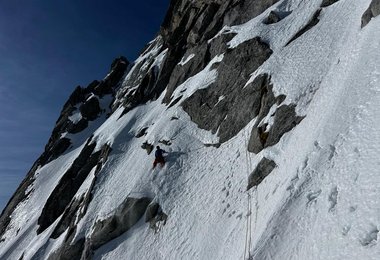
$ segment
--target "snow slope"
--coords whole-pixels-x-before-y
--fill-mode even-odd
[[[321,10],[319,23],[288,45],[289,40],[305,25],[319,8],[322,1],[286,0],[279,2],[260,15],[245,24],[224,28],[219,34],[237,33],[228,44],[233,49],[243,42],[258,36],[268,42],[274,54],[247,80],[247,84],[263,72],[270,73],[274,94],[286,94],[285,104],[295,103],[297,113],[306,117],[299,125],[282,137],[279,143],[256,154],[247,152],[247,144],[255,118],[234,137],[217,148],[206,144],[218,144],[218,136],[198,127],[183,110],[179,103],[169,107],[163,102],[166,90],[156,99],[137,106],[123,116],[123,107],[118,108],[107,118],[101,118],[84,132],[71,137],[76,140],[70,151],[38,170],[30,197],[18,207],[12,215],[11,227],[5,234],[5,240],[0,243],[0,259],[47,259],[62,245],[66,232],[57,239],[48,238],[58,221],[42,233],[36,236],[38,217],[49,195],[82,148],[88,135],[93,134],[92,142],[96,142],[96,151],[107,144],[113,149],[107,161],[99,173],[91,202],[84,217],[79,221],[74,240],[91,236],[95,223],[112,215],[126,197],[149,197],[158,202],[168,217],[166,224],[161,223],[157,233],[142,219],[128,231],[95,251],[93,259],[298,259],[378,259],[380,254],[379,238],[380,222],[380,178],[379,172],[380,128],[380,17],[374,18],[365,28],[361,28],[361,17],[372,1],[342,0]],[[210,61],[209,65],[180,85],[173,93],[173,99],[189,97],[197,90],[206,88],[220,76],[213,65],[223,61],[222,53]],[[256,188],[246,191],[248,176],[263,157],[274,160],[278,167]],[[163,168],[152,170],[153,156],[140,147],[145,142],[163,147],[168,152],[167,163]],[[160,66],[166,52],[157,47],[142,55],[125,78],[125,82],[141,62],[145,62],[148,57],[154,57],[153,66]],[[273,9],[291,13],[277,24],[267,25],[261,23]],[[86,193],[96,175],[92,171],[75,196]],[[181,59],[180,66],[184,65],[195,57],[191,55]],[[136,133],[147,127],[147,134],[137,139]],[[158,142],[163,140],[170,141],[171,146]],[[271,121],[271,112],[264,120]],[[136,86],[121,86],[133,90]]]

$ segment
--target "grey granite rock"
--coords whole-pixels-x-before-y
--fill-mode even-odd
[[[362,18],[362,22],[361,26],[362,28],[366,26],[370,21],[373,18],[379,15],[380,13],[380,0],[372,0],[372,1],[370,4],[370,5],[363,15]]]
[[[251,189],[251,188],[259,185],[275,168],[277,166],[275,162],[264,157],[259,163],[255,169],[250,175],[248,181],[247,190]]]

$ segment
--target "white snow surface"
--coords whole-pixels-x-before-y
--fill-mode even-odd
[[[80,111],[75,111],[75,113],[70,116],[69,119],[70,120],[75,124],[76,124],[82,119],[82,115],[81,115]]]
[[[190,54],[189,56],[185,58],[185,57],[179,62],[181,63],[177,63],[181,66],[184,66],[186,64],[192,59],[195,57],[195,54]]]
[[[200,72],[194,76],[187,79],[185,82],[178,86],[172,95],[173,100],[179,99],[183,100],[189,97],[193,94],[199,89],[206,88],[212,84],[217,78],[218,74],[216,69],[211,69],[214,64],[219,63],[224,59],[224,53],[213,58],[207,66]]]
[[[103,117],[94,123],[83,133],[69,137],[76,140],[70,151],[38,170],[29,196],[12,215],[11,226],[0,245],[0,259],[19,259],[25,251],[23,260],[30,259],[42,246],[37,259],[46,259],[63,241],[64,233],[56,240],[47,238],[57,222],[36,237],[37,219],[48,197],[83,146],[89,133],[93,133],[98,149],[108,143],[113,149],[106,163],[99,173],[92,200],[85,216],[78,225],[76,239],[90,235],[94,223],[111,215],[126,197],[150,197],[157,201],[168,216],[168,222],[156,233],[142,220],[127,232],[98,249],[93,259],[174,259],[293,259],[380,259],[380,176],[379,172],[380,160],[380,17],[374,18],[364,29],[360,28],[362,15],[369,5],[370,0],[342,0],[322,10],[319,23],[289,45],[284,45],[308,22],[322,1],[284,0],[245,24],[223,29],[220,33],[237,32],[230,44],[230,49],[258,35],[269,43],[274,53],[252,76],[251,80],[260,73],[268,72],[271,76],[275,94],[286,94],[285,103],[297,103],[297,113],[307,116],[300,124],[282,137],[279,143],[256,154],[247,153],[246,146],[255,118],[237,135],[219,148],[205,147],[205,143],[218,143],[218,137],[197,127],[177,104],[170,108],[161,103],[165,92],[155,101],[139,106],[120,118],[123,109],[119,108],[108,118]],[[211,65],[224,59],[222,54],[214,58],[205,69],[179,86],[173,94],[173,100],[181,96],[185,99],[199,89],[208,87],[218,76],[216,69],[210,71]],[[278,167],[256,188],[246,191],[248,176],[264,156],[275,161]],[[148,155],[140,146],[145,141],[162,147],[169,152],[166,165],[161,169],[152,170],[153,155]],[[272,25],[265,25],[261,22],[271,10],[291,12],[283,21]],[[136,63],[141,62],[149,56],[156,56],[158,61],[162,61],[166,53],[159,52],[160,47],[155,47],[138,58]],[[75,196],[86,193],[94,176],[92,171]],[[140,138],[135,138],[136,132],[148,126],[147,134]],[[167,147],[157,141],[170,140],[173,144]],[[270,112],[263,122],[273,123]]]

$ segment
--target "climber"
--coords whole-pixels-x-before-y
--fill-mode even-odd
[[[153,163],[153,170],[159,162],[161,165],[161,167],[163,167],[165,163],[165,160],[163,154],[168,152],[163,150],[158,146],[156,146],[155,157],[155,159]]]

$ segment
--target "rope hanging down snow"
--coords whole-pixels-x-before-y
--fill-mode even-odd
[[[244,260],[248,259],[250,260],[251,258],[251,254],[250,250],[252,246],[252,217],[251,219],[252,211],[252,200],[251,195],[249,190],[246,191],[247,195],[247,214],[246,233],[244,251]],[[248,151],[248,137],[246,131],[244,131],[245,151],[246,156],[247,174],[247,180],[248,180],[250,173],[251,168],[252,170],[252,164],[249,152]],[[254,188],[255,208],[255,231],[256,229],[257,221],[258,213],[257,215],[258,209],[258,194],[257,187]],[[238,69],[227,64],[226,64],[223,59],[220,64],[224,65],[233,70],[239,73],[239,77],[241,77],[245,80],[250,80],[246,76],[242,74],[242,69],[238,70]]]
[[[247,214],[246,233],[244,251],[244,260],[249,259],[251,259],[252,237],[252,199],[251,195],[250,190],[246,190],[247,196]],[[248,141],[247,143],[248,138],[246,132],[244,132],[245,149],[246,159],[247,178],[248,180],[250,173],[251,168],[252,170],[252,164],[251,160],[250,155],[247,149],[248,145]],[[255,210],[255,217],[254,221],[255,225],[255,231],[256,229],[258,213],[258,192],[257,187],[254,188]]]
[[[248,254],[248,259],[250,259],[250,242],[251,232],[250,228],[251,224],[251,196],[249,190],[247,190],[247,211],[246,218],[247,216],[246,229],[245,243],[244,250],[244,260],[246,260]],[[247,180],[248,178],[250,173],[249,172],[251,168],[250,167],[250,160],[249,155],[247,150],[246,150],[248,145],[247,140],[246,132],[244,132],[244,134],[245,148],[244,146],[245,152],[246,165],[247,173]]]

